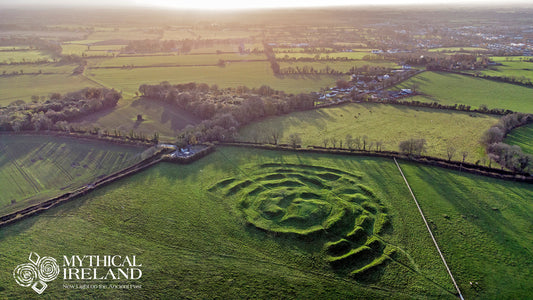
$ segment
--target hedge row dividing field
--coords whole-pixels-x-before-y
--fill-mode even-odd
[[[115,145],[103,142],[91,142],[62,137],[23,135],[0,135],[0,202],[0,214],[4,214],[18,210],[55,195],[69,191],[93,181],[101,176],[111,173],[135,163],[140,160],[141,148]]]

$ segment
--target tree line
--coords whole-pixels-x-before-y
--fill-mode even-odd
[[[27,104],[22,101],[17,101],[6,107],[0,108],[0,131],[47,130],[52,129],[63,130],[67,126],[69,121],[72,121],[79,117],[87,115],[98,111],[116,106],[117,102],[122,97],[120,93],[112,89],[100,88],[86,88],[79,91],[67,94],[63,96],[58,93],[52,93],[47,100],[40,102],[37,96],[31,98],[35,101]]]
[[[145,99],[166,102],[189,112],[202,119],[201,123],[195,126],[190,125],[180,132],[178,139],[180,144],[192,144],[211,141],[230,141],[234,139],[238,128],[264,117],[283,114],[299,110],[311,109],[315,106],[315,102],[318,100],[316,94],[287,94],[282,91],[278,91],[264,85],[258,88],[249,88],[242,86],[235,88],[228,88],[222,89],[215,85],[209,86],[205,84],[189,83],[172,85],[166,82],[155,85],[142,84],[138,90]]]
[[[482,137],[482,142],[485,146],[490,160],[499,163],[502,168],[506,168],[514,172],[528,173],[533,174],[533,156],[523,152],[519,146],[515,145],[509,145],[503,142],[504,139],[509,132],[518,127],[533,123],[533,115],[524,113],[513,113],[504,116],[499,121],[499,122],[487,130]]]

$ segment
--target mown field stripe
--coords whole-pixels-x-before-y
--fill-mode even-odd
[[[397,158],[393,158],[395,163],[403,178],[412,196],[423,220],[428,230],[437,250],[448,272],[461,300],[465,300],[464,299],[460,290],[454,278],[442,253],[434,236],[432,232],[417,200],[406,178],[403,173],[403,172],[396,159]]]

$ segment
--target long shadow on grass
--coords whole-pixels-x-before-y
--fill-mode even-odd
[[[464,199],[452,196],[449,191],[451,186],[458,190],[468,191],[471,188],[460,180],[449,178],[447,184],[443,184],[444,178],[435,171],[423,167],[417,166],[416,176],[423,179],[426,184],[432,181],[441,183],[439,184],[430,184],[433,189],[440,195],[449,195],[445,200],[453,206],[457,212],[461,213],[466,220],[477,227],[479,231],[488,235],[505,249],[511,248],[515,251],[519,252],[526,257],[531,257],[532,253],[517,241],[520,240],[521,230],[504,218],[501,213],[497,208],[491,208],[489,203],[483,201],[483,199]],[[490,181],[492,186],[501,186],[497,190],[502,189],[506,189],[501,182],[496,182],[496,179],[478,177],[477,180],[484,181]],[[512,235],[497,228],[503,228],[516,234]],[[424,202],[430,199],[420,199],[422,208],[424,211]],[[455,173],[456,176],[466,176],[454,171],[446,171]],[[432,215],[433,218],[437,218],[437,215]],[[517,183],[506,183],[514,185]],[[414,191],[416,195],[416,187]]]

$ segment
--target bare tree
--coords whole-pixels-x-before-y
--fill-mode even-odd
[[[270,131],[270,136],[273,143],[277,145],[282,134],[281,130],[277,128],[272,128]]]
[[[352,135],[348,134],[347,133],[345,140],[345,144],[347,148],[351,150],[353,149],[354,143]]]
[[[329,142],[329,138],[324,138],[322,142],[324,146],[324,148],[327,148],[327,146]]]
[[[456,148],[453,146],[448,146],[447,149],[447,153],[448,161],[452,161],[451,160],[455,154],[456,152]]]
[[[469,153],[468,151],[463,151],[462,154],[462,161],[464,164],[466,157],[467,159],[467,157]]]
[[[332,147],[335,148],[336,148],[337,139],[335,137],[331,137],[333,138],[330,138],[330,142],[332,143]]]
[[[289,136],[289,141],[292,147],[295,148],[296,148],[300,146],[302,142],[302,140],[299,134],[298,133],[294,133]]]

